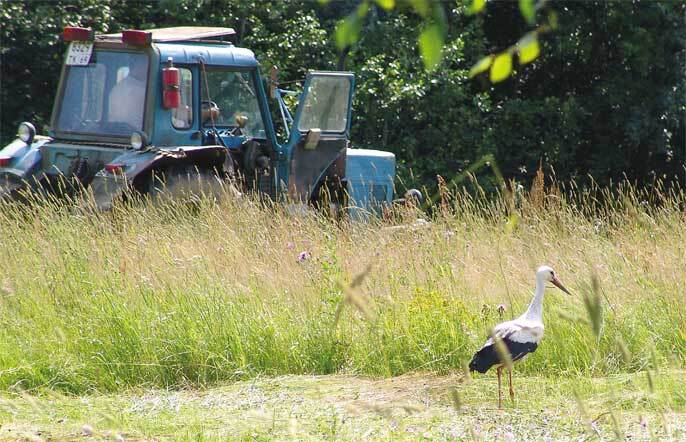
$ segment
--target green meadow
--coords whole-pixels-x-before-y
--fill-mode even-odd
[[[565,414],[551,426],[553,438],[604,431],[603,437],[645,429],[640,416],[650,416],[650,430],[683,437],[686,391],[682,388],[686,362],[686,192],[659,186],[640,191],[630,186],[582,190],[558,186],[544,189],[539,180],[531,190],[488,197],[483,192],[447,191],[430,216],[410,208],[397,211],[393,219],[367,222],[333,221],[315,212],[301,216],[251,197],[235,198],[229,191],[219,199],[201,198],[192,203],[173,201],[117,206],[112,212],[96,213],[86,200],[66,203],[51,200],[22,205],[4,203],[0,211],[0,437],[11,438],[24,431],[39,438],[40,428],[57,438],[82,434],[81,424],[112,429],[95,435],[114,438],[117,427],[129,437],[175,438],[181,435],[174,427],[184,422],[183,438],[227,438],[229,434],[284,439],[292,425],[290,414],[296,397],[304,402],[294,424],[312,438],[356,439],[366,428],[380,438],[423,436],[404,431],[423,422],[445,420],[462,425],[457,434],[427,429],[427,436],[486,438],[510,436],[499,432],[512,416],[528,417]],[[497,412],[495,374],[468,378],[464,367],[497,322],[515,317],[525,310],[534,290],[534,273],[537,265],[550,264],[574,296],[548,289],[544,303],[545,338],[535,354],[515,367],[516,402]],[[248,417],[234,422],[203,418],[210,415],[197,398],[215,393],[234,404],[251,384],[273,399],[241,410],[261,412],[275,424],[251,426]],[[170,426],[153,415],[127,416],[125,411],[143,397],[186,397],[188,405],[166,411]],[[330,391],[330,408],[319,408],[318,391],[335,385],[375,396],[361,406]],[[475,416],[492,414],[496,427],[472,431]],[[517,438],[546,436],[509,423]],[[350,401],[360,414],[348,422],[343,416]],[[398,402],[415,404],[394,419]],[[392,383],[407,381],[400,399]],[[62,413],[69,425],[56,423]]]

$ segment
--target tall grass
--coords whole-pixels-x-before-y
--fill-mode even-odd
[[[540,181],[532,190],[492,197],[455,190],[443,194],[444,202],[428,224],[412,223],[416,212],[400,213],[401,222],[335,223],[317,215],[291,216],[280,206],[267,207],[250,198],[223,197],[217,202],[146,204],[97,214],[85,205],[45,201],[26,205],[3,204],[0,216],[0,388],[54,388],[69,392],[111,391],[133,386],[195,386],[259,375],[344,372],[386,377],[414,370],[461,370],[496,322],[519,315],[531,299],[536,266],[550,264],[575,297],[550,289],[544,303],[546,335],[537,353],[517,368],[525,372],[602,374],[638,370],[646,366],[684,366],[686,359],[686,215],[686,194],[681,190],[654,189],[642,191],[625,184],[608,189],[544,188]],[[596,276],[603,314],[598,336],[589,328],[582,295],[592,292],[591,277]],[[347,285],[370,264],[372,268],[358,288],[346,289]]]

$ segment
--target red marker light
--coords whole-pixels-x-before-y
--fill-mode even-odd
[[[9,166],[10,160],[11,162],[11,157],[0,157],[0,167],[5,167]]]
[[[123,174],[124,166],[123,164],[117,163],[111,163],[105,165],[105,170],[110,173],[117,175],[118,174]]]
[[[149,46],[152,42],[152,33],[150,32],[135,30],[126,30],[122,32],[122,43],[138,46]]]
[[[73,41],[94,41],[94,34],[93,30],[88,28],[74,27],[65,27],[63,33],[63,40],[68,42]]]

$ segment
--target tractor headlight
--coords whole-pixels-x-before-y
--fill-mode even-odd
[[[19,137],[23,142],[27,144],[31,144],[36,134],[35,127],[31,123],[27,122],[21,122],[18,127],[18,133],[17,131]]]
[[[132,133],[130,143],[131,141],[131,147],[136,150],[139,150],[148,145],[147,135],[143,132],[136,131]]]

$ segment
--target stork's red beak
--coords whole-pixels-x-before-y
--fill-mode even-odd
[[[571,295],[571,293],[564,287],[560,281],[556,276],[552,276],[551,282],[561,290],[569,295]]]

